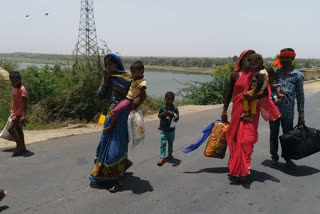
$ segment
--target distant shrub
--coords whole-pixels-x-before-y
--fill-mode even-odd
[[[186,87],[180,90],[178,94],[183,97],[185,103],[188,104],[202,105],[213,104],[217,104],[222,103],[224,99],[224,95],[228,86],[228,81],[231,73],[235,65],[231,63],[228,63],[220,66],[216,66],[213,70],[212,76],[212,80],[207,82],[197,82],[193,81],[185,84]]]

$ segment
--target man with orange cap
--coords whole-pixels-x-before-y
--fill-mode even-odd
[[[281,92],[285,95],[280,101],[277,105],[281,113],[281,116],[278,120],[269,122],[270,128],[270,150],[272,161],[272,166],[276,167],[279,159],[278,152],[278,141],[280,125],[281,124],[284,135],[293,129],[294,112],[295,100],[297,100],[298,119],[298,123],[304,123],[304,100],[305,102],[303,84],[304,78],[303,74],[296,69],[294,67],[292,63],[296,55],[295,51],[291,48],[285,48],[280,51],[280,55],[275,61],[273,65],[280,68],[277,70],[276,79],[279,84],[281,88]],[[282,151],[282,157],[285,159],[287,168],[295,170],[297,166],[287,157],[285,151]]]

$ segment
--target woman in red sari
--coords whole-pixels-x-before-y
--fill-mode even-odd
[[[239,179],[239,181],[244,181],[245,176],[250,175],[251,159],[251,154],[252,154],[254,145],[258,139],[258,131],[257,133],[260,113],[259,101],[257,107],[257,113],[254,117],[253,122],[246,121],[240,118],[243,110],[242,101],[243,96],[250,100],[253,96],[247,92],[250,88],[251,80],[253,73],[247,60],[249,55],[256,53],[252,50],[247,50],[242,52],[235,68],[230,77],[228,89],[225,99],[223,111],[221,117],[223,122],[228,122],[227,110],[233,96],[233,104],[230,123],[227,132],[226,136],[230,154],[228,165],[230,171],[230,175]],[[268,115],[269,119],[274,119],[269,117],[275,115],[279,116],[279,112],[272,113]],[[266,90],[266,93],[260,97],[265,97],[267,100],[268,90]],[[272,106],[267,110],[274,111]],[[266,101],[272,105],[271,102]]]

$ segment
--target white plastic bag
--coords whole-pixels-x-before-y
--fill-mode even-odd
[[[131,111],[128,118],[128,127],[129,143],[131,143],[133,147],[144,141],[145,135],[145,130],[144,126],[143,113],[141,109],[140,109],[136,111]]]
[[[6,139],[6,140],[10,141],[14,141],[13,137],[12,136],[9,132],[8,130],[10,122],[12,121],[12,120],[9,116],[8,121],[6,125],[0,134],[0,138]]]

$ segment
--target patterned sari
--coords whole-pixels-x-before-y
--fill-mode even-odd
[[[128,131],[127,124],[128,116],[130,111],[126,110],[121,112],[113,131],[106,133],[102,133],[101,139],[96,151],[95,163],[91,172],[90,180],[96,182],[111,181],[119,179],[122,177],[129,166],[127,157],[128,149]],[[131,75],[130,75],[124,71],[118,71],[113,76],[112,74],[107,84],[101,84],[101,85],[97,94],[100,99],[106,99],[106,119],[103,127],[109,126],[112,118],[112,113],[114,108],[121,100],[125,99],[128,90],[130,86],[131,79]],[[122,65],[120,60],[117,56],[112,54],[118,61]]]

